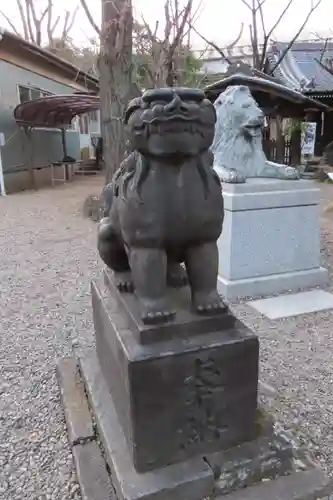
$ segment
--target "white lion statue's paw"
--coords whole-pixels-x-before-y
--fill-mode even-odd
[[[293,167],[288,166],[284,168],[285,175],[287,179],[292,179],[296,180],[300,179],[300,173],[297,169]]]
[[[245,176],[236,170],[234,169],[224,169],[224,171],[220,173],[220,178],[222,182],[229,183],[244,183],[247,181],[246,180]]]

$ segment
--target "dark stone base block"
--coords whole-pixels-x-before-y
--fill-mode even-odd
[[[197,456],[227,448],[252,439],[256,436],[256,423],[259,345],[257,337],[238,320],[232,328],[216,330],[203,334],[190,336],[186,339],[171,338],[170,340],[143,345],[134,337],[126,319],[124,312],[120,310],[115,297],[92,282],[92,294],[97,353],[102,373],[133,458],[134,468],[141,473],[186,460],[190,457]]]
[[[292,435],[287,432],[262,409],[258,410],[257,424],[261,434],[254,440],[223,451],[194,458],[153,471],[141,474],[134,469],[131,456],[110,395],[100,368],[95,348],[81,350],[79,371],[74,358],[64,358],[57,366],[69,437],[73,435],[73,430],[77,429],[80,436],[80,445],[77,439],[72,443],[74,459],[82,498],[86,500],[204,500],[210,499],[231,500],[312,500],[327,497],[332,491],[332,481],[316,468],[303,449],[299,449]],[[98,433],[91,436],[92,423],[91,414],[95,417]],[[69,396],[74,393],[75,405]],[[107,461],[111,470],[107,471],[105,460]],[[90,413],[88,407],[87,394],[90,400]],[[85,384],[86,394],[83,390],[82,377]],[[99,449],[102,441],[104,450]]]
[[[90,348],[79,359],[81,371],[83,377],[93,413],[99,430],[99,434],[110,469],[113,485],[116,491],[118,500],[203,500],[214,493],[214,475],[212,470],[202,457],[197,457],[160,469],[141,474],[135,470],[125,437],[117,416],[112,398],[109,393],[94,349]]]
[[[332,486],[332,481],[328,479],[322,471],[318,469],[311,469],[313,470],[300,471],[287,476],[278,478],[273,481],[264,482],[246,489],[241,489],[229,495],[219,497],[215,500],[321,500],[331,500]]]
[[[215,494],[220,495],[226,494],[239,489],[246,488],[254,484],[273,479],[293,472],[294,468],[294,451],[290,442],[285,440],[280,434],[275,432],[273,424],[269,425],[268,420],[266,426],[261,428],[261,432],[257,439],[242,444],[224,451],[206,455],[205,459],[212,468],[216,479],[215,488]]]

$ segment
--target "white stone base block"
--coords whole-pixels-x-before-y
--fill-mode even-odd
[[[247,297],[264,296],[323,285],[327,280],[327,271],[320,267],[320,240],[319,209],[320,191],[312,181],[303,180],[295,181],[285,181],[269,179],[248,179],[245,184],[223,184],[223,193],[225,208],[225,216],[222,234],[218,241],[219,253],[219,288],[223,296],[229,300]]]

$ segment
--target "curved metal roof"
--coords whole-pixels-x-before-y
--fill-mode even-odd
[[[99,109],[100,105],[100,100],[99,96],[81,93],[75,94],[53,95],[29,101],[18,105],[14,110],[14,117],[17,123],[22,126],[39,127],[52,127],[57,128],[67,126],[71,124],[73,118],[77,115],[85,113]]]
[[[301,109],[312,108],[324,111],[332,111],[332,109],[319,101],[313,99],[293,89],[282,84],[277,80],[271,77],[267,77],[263,72],[261,77],[257,71],[257,74],[251,72],[251,68],[247,69],[244,65],[239,64],[239,67],[235,66],[235,71],[219,81],[205,87],[204,90],[207,94],[216,94],[224,91],[229,85],[246,85],[253,91],[257,91],[274,96],[282,101],[296,105]]]

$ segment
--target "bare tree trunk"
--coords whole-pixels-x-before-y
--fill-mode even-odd
[[[106,183],[108,183],[119,166],[124,156],[126,139],[123,121],[124,112],[132,95],[132,7],[131,0],[115,0],[111,2],[107,0],[102,0],[102,16],[101,49],[99,60],[101,117],[103,146],[103,153],[106,170]]]

